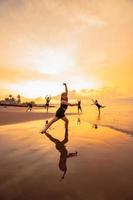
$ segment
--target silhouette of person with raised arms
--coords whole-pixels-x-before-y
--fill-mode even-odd
[[[82,112],[81,104],[81,100],[78,100],[78,115],[80,110]]]
[[[68,124],[69,122],[66,116],[65,115],[65,111],[66,111],[68,106],[77,106],[77,104],[68,103],[68,91],[67,84],[65,83],[62,84],[65,86],[65,93],[64,91],[61,95],[61,102],[60,106],[56,112],[55,116],[54,117],[47,125],[44,129],[44,130],[41,131],[42,134],[46,132],[49,127],[58,120],[61,119],[65,122],[65,128],[68,128]]]
[[[46,103],[45,106],[48,113],[49,105],[51,100],[51,96],[47,96],[49,95],[45,96]]]
[[[93,104],[90,105],[96,105],[97,109],[98,109],[99,115],[98,116],[100,120],[100,109],[106,107],[101,105],[97,102],[99,101],[97,100],[90,99],[93,101]]]
[[[51,135],[49,133],[45,132],[45,134],[51,141],[55,143],[55,146],[57,150],[58,150],[60,154],[59,164],[59,168],[62,172],[63,170],[63,174],[61,178],[62,179],[64,179],[65,176],[67,171],[67,159],[71,157],[77,156],[77,152],[72,153],[68,153],[68,152],[65,145],[68,141],[68,129],[65,129],[65,135],[64,140],[61,141],[55,138]]]

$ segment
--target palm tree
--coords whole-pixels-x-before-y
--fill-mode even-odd
[[[10,94],[9,96],[10,100],[11,100],[13,96]]]

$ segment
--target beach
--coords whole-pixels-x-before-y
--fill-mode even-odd
[[[67,115],[69,120],[68,140],[63,147],[68,154],[77,152],[77,155],[72,157],[64,158],[65,162],[66,172],[63,180],[62,178],[63,172],[60,168],[61,153],[56,147],[55,143],[48,138],[45,134],[40,134],[40,132],[45,125],[45,121],[53,116],[56,108],[51,108],[48,115],[45,110],[33,109],[33,111],[26,113],[24,108],[0,108],[0,161],[0,200],[31,200],[44,199],[49,200],[53,199],[58,200],[70,200],[74,199],[79,200],[133,200],[133,175],[132,171],[133,167],[133,161],[132,157],[133,153],[133,140],[132,133],[129,135],[130,129],[126,132],[127,127],[131,128],[127,119],[127,124],[116,128],[119,120],[118,117],[111,122],[111,115],[107,118],[108,110],[102,110],[101,120],[97,118],[97,113],[94,107],[92,107],[87,111],[83,106],[83,114],[78,115],[76,108],[70,108]],[[48,131],[51,137],[61,142],[63,141],[65,135],[64,124],[62,120],[58,120]]]
[[[27,108],[23,107],[22,108],[16,107],[1,107],[0,110],[0,125],[4,125],[20,123],[30,121],[45,119],[49,117],[51,117],[55,114],[53,113],[47,113],[45,108],[40,109],[32,108],[34,109],[30,112],[31,111],[26,112]]]

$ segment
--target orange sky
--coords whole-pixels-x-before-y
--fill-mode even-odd
[[[122,91],[131,92],[133,87],[133,82],[132,78],[133,70],[133,11],[133,1],[131,0],[75,0],[27,0],[0,0],[0,47],[0,86],[1,96],[7,94],[9,90],[13,93],[19,93],[24,96],[31,97],[44,96],[48,94],[54,95],[60,93],[63,89],[62,82],[66,81],[71,89],[79,90],[85,88],[89,89],[93,88],[110,87],[118,88]]]

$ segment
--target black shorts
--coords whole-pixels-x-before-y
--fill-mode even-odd
[[[65,116],[65,110],[64,109],[60,107],[56,112],[56,117],[61,118]]]

